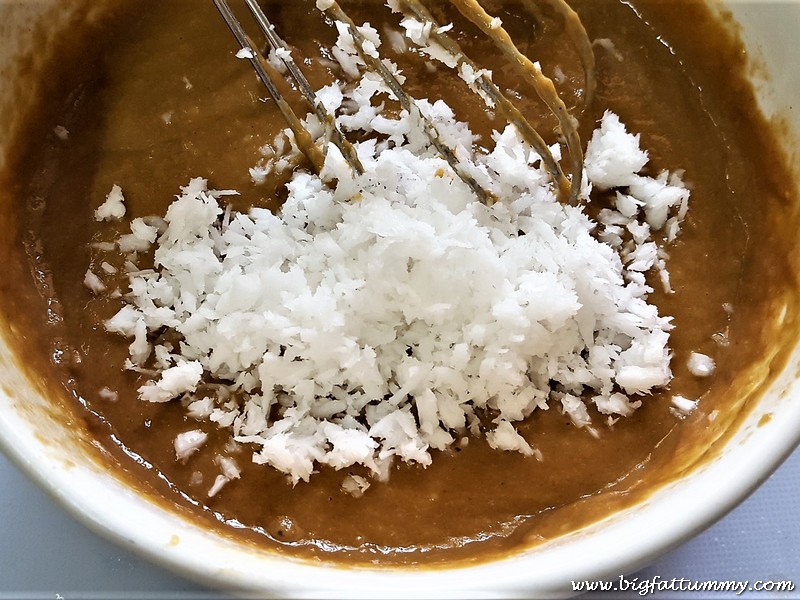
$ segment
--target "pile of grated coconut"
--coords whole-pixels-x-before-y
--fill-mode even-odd
[[[593,222],[582,208],[559,203],[539,157],[510,126],[495,135],[490,153],[471,152],[476,138],[444,102],[418,102],[476,180],[500,200],[492,206],[483,205],[428,144],[415,114],[384,115],[379,106],[391,95],[376,75],[363,72],[355,85],[325,87],[318,94],[344,130],[364,133],[355,146],[366,173],[355,177],[332,145],[321,176],[300,171],[292,175],[285,204],[278,215],[259,208],[240,214],[219,206],[226,191],[210,191],[204,178],[191,180],[161,219],[135,218],[117,246],[129,255],[130,289],[123,308],[105,324],[108,331],[132,338],[128,368],[153,374],[138,392],[148,402],[183,401],[188,415],[230,429],[235,441],[254,445],[253,462],[269,464],[296,481],[307,481],[320,464],[340,469],[359,464],[383,479],[395,458],[428,466],[432,449],[443,450],[468,435],[484,436],[493,448],[539,456],[534,442],[519,435],[514,424],[554,405],[580,427],[591,427],[588,404],[610,419],[629,415],[641,404],[640,397],[670,382],[669,320],[647,301],[646,273],[654,272],[669,292],[665,256],[652,238],[655,230],[669,242],[676,236],[690,197],[678,174],[640,175],[648,156],[614,114],[606,113],[588,145],[581,198],[586,202],[592,190],[610,190],[616,200]],[[120,218],[124,213],[122,191],[115,188],[97,218]],[[206,436],[197,430],[183,440],[185,455],[203,444]],[[304,121],[314,133],[323,129],[311,114]],[[153,264],[136,266],[138,260],[150,249]]]

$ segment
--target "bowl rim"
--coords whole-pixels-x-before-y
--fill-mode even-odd
[[[57,445],[41,439],[21,408],[9,394],[0,390],[0,451],[65,510],[95,532],[161,566],[214,588],[272,594],[284,597],[398,598],[421,597],[562,597],[571,594],[568,580],[599,580],[626,574],[643,566],[710,526],[753,492],[800,444],[800,403],[791,400],[800,397],[800,380],[793,377],[800,360],[799,347],[785,369],[785,377],[793,379],[787,388],[773,392],[774,406],[759,407],[751,412],[720,454],[682,479],[662,487],[640,505],[618,512],[584,529],[516,555],[476,565],[430,569],[385,567],[371,568],[312,563],[237,544],[196,525],[178,520],[175,513],[125,487],[118,479],[91,459],[69,463]],[[200,561],[203,552],[220,551],[226,558],[224,564],[211,568]],[[680,520],[675,520],[675,506],[692,507]],[[592,558],[574,566],[575,555]],[[762,5],[775,0],[751,0],[753,6]],[[746,10],[745,1],[733,0]],[[761,421],[773,414],[780,417]],[[120,511],[128,517],[120,521]]]

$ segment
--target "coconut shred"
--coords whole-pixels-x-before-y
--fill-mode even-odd
[[[665,248],[677,238],[690,196],[679,172],[644,175],[649,155],[615,114],[606,112],[585,149],[585,174],[578,207],[560,202],[540,157],[510,126],[493,134],[491,151],[476,152],[476,137],[444,101],[418,103],[469,172],[498,202],[482,204],[422,136],[418,114],[383,115],[378,108],[392,96],[379,77],[353,67],[353,50],[341,34],[335,57],[360,74],[355,84],[326,86],[317,93],[344,131],[360,134],[354,146],[366,172],[355,176],[332,144],[320,175],[297,170],[287,185],[288,197],[277,214],[263,208],[237,213],[225,205],[234,190],[212,190],[204,178],[189,180],[165,214],[133,219],[112,250],[126,253],[130,289],[106,290],[101,273],[87,272],[86,283],[95,294],[122,294],[125,304],[104,328],[131,339],[127,367],[151,378],[137,390],[142,402],[182,402],[188,417],[229,430],[232,442],[252,448],[252,460],[279,469],[294,483],[308,481],[322,464],[338,470],[361,464],[377,479],[386,479],[394,460],[429,466],[437,451],[484,435],[491,448],[548,460],[515,426],[536,411],[561,410],[577,426],[598,434],[587,407],[592,406],[609,423],[632,414],[652,392],[670,383],[669,318],[648,301],[652,281],[670,291]],[[174,440],[177,459],[185,461],[206,442],[206,434],[189,427]],[[96,219],[124,219],[124,190],[116,186],[95,213]],[[209,497],[241,473],[231,458],[220,456],[220,475],[208,491]],[[292,160],[268,160],[250,170],[256,182]],[[606,194],[613,200],[592,218],[586,213],[594,191]],[[299,153],[288,130],[276,139],[272,150],[286,145],[289,156]],[[370,483],[360,476],[346,481],[345,490],[360,494]],[[310,131],[322,133],[322,124],[311,114],[304,121]]]

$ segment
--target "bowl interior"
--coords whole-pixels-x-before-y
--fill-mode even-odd
[[[14,352],[14,338],[24,334],[15,323],[0,323],[0,446],[28,475],[89,526],[154,560],[216,586],[269,591],[279,596],[404,597],[418,596],[467,597],[500,592],[504,595],[564,595],[570,579],[595,579],[636,569],[701,530],[744,498],[794,449],[800,437],[800,380],[800,349],[796,349],[780,375],[734,432],[727,432],[709,452],[713,457],[636,506],[613,515],[592,526],[513,557],[486,564],[449,570],[349,569],[294,560],[250,547],[205,530],[136,493],[104,467],[96,450],[65,409],[47,399],[43,386],[22,369],[24,358]],[[794,38],[800,27],[800,4],[763,0],[728,4],[752,56],[753,76],[765,114],[786,129],[786,149],[793,157],[800,134],[800,114],[792,108],[800,88],[800,54]],[[41,49],[80,19],[93,18],[87,1],[40,0],[34,3],[11,3],[0,6],[0,74],[5,82],[23,82],[22,72],[40,69],[45,58]],[[0,172],[5,165],[10,142],[30,108],[31,90],[17,84],[0,86]],[[799,221],[796,206],[787,217]],[[205,562],[208,556],[217,557],[212,566]]]

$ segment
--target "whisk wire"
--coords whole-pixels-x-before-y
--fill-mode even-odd
[[[420,119],[424,131],[430,142],[458,176],[474,192],[481,202],[492,204],[495,200],[493,194],[482,187],[463,167],[454,150],[449,147],[442,139],[434,123],[420,110],[415,101],[404,89],[390,69],[378,58],[364,49],[366,40],[355,24],[336,1],[326,2],[329,6],[322,9],[324,13],[346,25],[349,32],[355,43],[355,47],[359,55],[368,67],[379,74],[396,98],[404,110]]]
[[[533,62],[519,50],[508,33],[502,26],[500,20],[488,14],[483,8],[478,0],[450,0],[460,13],[480,29],[508,59],[515,69],[533,88],[542,101],[556,117],[565,139],[572,165],[571,180],[570,204],[577,204],[583,176],[583,152],[576,124],[558,93],[552,80],[543,74],[538,64]]]
[[[291,76],[297,84],[301,93],[312,107],[317,117],[329,133],[330,137],[354,172],[360,175],[364,173],[364,169],[353,146],[345,137],[337,125],[334,118],[317,96],[312,86],[302,71],[297,65],[283,40],[279,37],[267,16],[255,0],[245,0],[246,4],[276,55],[286,67]]]
[[[464,52],[458,42],[446,33],[420,0],[400,0],[400,4],[418,20],[425,24],[430,24],[430,36],[456,60],[458,69],[465,64],[469,66],[474,73],[480,73],[476,82],[486,97],[492,101],[497,109],[509,123],[515,127],[524,140],[534,148],[542,159],[545,167],[553,179],[562,195],[569,197],[571,189],[570,183],[566,178],[560,165],[556,160],[547,144],[530,123],[498,87]]]
[[[226,0],[214,0],[215,5],[242,49],[246,51],[248,59],[260,80],[267,89],[293,133],[298,146],[316,170],[321,170],[324,160],[322,154],[313,142],[309,133],[288,103],[283,97],[269,73],[271,68],[258,52],[255,45],[246,33],[230,8]]]
[[[563,19],[565,31],[571,42],[577,52],[584,71],[584,87],[583,108],[584,112],[591,105],[596,88],[596,64],[591,41],[580,17],[565,0],[544,0]],[[538,15],[539,11],[536,7],[534,0],[523,0],[523,5],[530,14]]]

